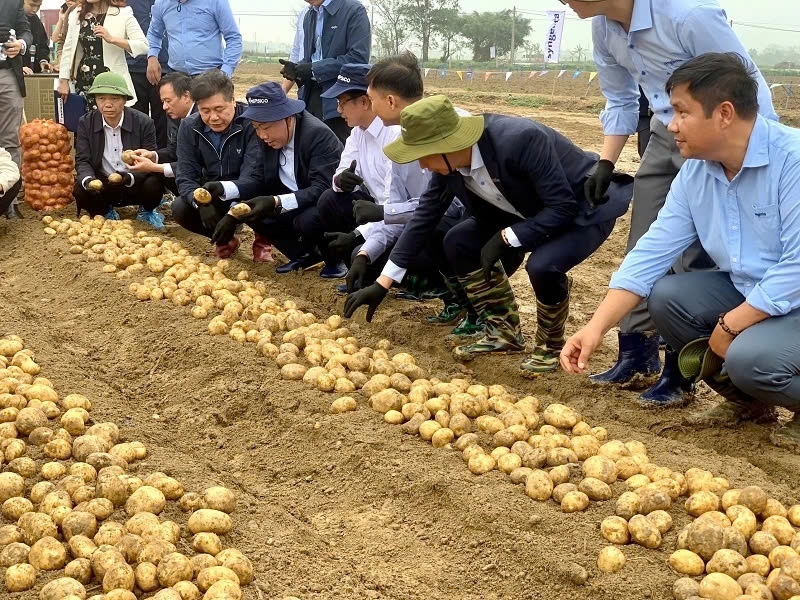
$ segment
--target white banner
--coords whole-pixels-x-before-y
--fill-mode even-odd
[[[560,59],[563,31],[566,18],[566,11],[547,11],[548,19],[551,23],[547,31],[545,43],[544,60],[545,63],[558,63]]]

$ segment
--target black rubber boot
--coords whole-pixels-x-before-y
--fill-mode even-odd
[[[658,382],[639,396],[640,403],[647,407],[668,407],[682,405],[691,401],[694,396],[694,384],[681,375],[678,365],[678,353],[667,346],[665,353],[664,367]]]
[[[661,370],[658,341],[660,336],[655,332],[641,332],[623,333],[618,333],[619,349],[617,362],[612,368],[602,373],[590,376],[590,380],[595,383],[610,383],[621,384],[629,382],[637,375],[650,376],[658,374]]]

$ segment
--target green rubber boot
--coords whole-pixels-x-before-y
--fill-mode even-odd
[[[455,277],[447,277],[443,276],[447,289],[446,294],[441,298],[444,303],[444,308],[436,315],[425,318],[428,324],[439,326],[450,326],[459,323],[465,316],[469,302],[458,281]]]
[[[497,264],[497,269],[492,271],[491,278],[486,281],[482,268],[458,278],[468,298],[485,329],[483,337],[473,343],[458,346],[452,351],[456,360],[469,361],[482,354],[493,353],[514,353],[524,351],[525,341],[521,331],[518,307],[507,276],[501,264]]]
[[[520,367],[524,374],[535,375],[553,372],[558,369],[560,353],[565,344],[565,327],[569,312],[570,295],[568,290],[567,298],[555,305],[546,305],[537,300],[537,330],[535,338],[535,345],[531,357],[523,361]],[[569,280],[568,289],[571,289],[571,280]]]
[[[727,374],[718,373],[702,380],[717,393],[724,398],[723,402],[711,408],[688,416],[685,420],[687,424],[700,427],[734,426],[746,421],[758,423],[765,423],[775,420],[775,414],[773,408],[760,402],[737,388],[731,381]]]

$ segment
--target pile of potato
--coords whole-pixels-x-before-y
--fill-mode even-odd
[[[50,120],[42,120],[36,119],[20,127],[20,140],[22,151],[22,175],[24,180],[25,200],[34,210],[56,210],[73,202],[74,170],[74,161],[72,157],[69,133],[65,127]]]
[[[0,339],[0,476],[0,567],[5,568],[4,583],[9,593],[33,589],[40,572],[63,571],[63,576],[42,586],[40,600],[85,599],[89,590],[102,588],[103,600],[136,600],[136,594],[155,592],[158,600],[237,600],[242,597],[241,586],[254,581],[251,562],[237,549],[223,547],[221,537],[230,532],[237,496],[225,487],[210,487],[201,494],[186,492],[179,481],[161,472],[138,476],[128,471],[131,464],[146,457],[146,447],[139,442],[121,442],[119,428],[112,422],[90,424],[91,401],[81,394],[59,395],[49,380],[39,376],[41,370],[32,351],[16,335]],[[190,513],[185,527],[161,517],[169,502],[175,502],[183,512]],[[195,553],[190,557],[177,550],[182,537]]]
[[[608,502],[615,512],[600,524],[600,535],[611,544],[601,551],[596,562],[600,571],[613,574],[624,567],[626,559],[621,547],[632,543],[648,549],[662,548],[665,535],[674,527],[670,511],[680,507],[693,521],[679,533],[677,549],[667,563],[681,578],[675,584],[674,597],[679,600],[800,600],[800,505],[787,508],[758,488],[731,489],[727,480],[697,468],[681,473],[651,462],[644,444],[636,440],[609,440],[606,429],[589,425],[572,407],[555,403],[542,408],[536,396],[517,397],[503,386],[475,384],[457,377],[446,381],[427,375],[412,355],[401,352],[390,355],[391,342],[381,339],[374,348],[361,345],[336,314],[320,322],[313,314],[299,310],[295,303],[267,297],[263,281],[252,282],[247,271],[228,277],[229,260],[207,265],[176,243],[135,231],[129,223],[84,217],[79,221],[46,222],[48,234],[67,233],[74,252],[105,263],[103,270],[124,279],[138,272],[151,275],[129,286],[132,293],[141,301],[163,300],[190,308],[193,318],[209,318],[209,333],[256,344],[257,350],[276,363],[284,379],[301,382],[322,391],[341,394],[330,406],[330,413],[339,414],[357,409],[356,391],[386,420],[438,448],[460,451],[470,471],[478,476],[497,470],[522,486],[529,497],[539,502],[554,501],[565,514],[585,511],[592,502]],[[187,493],[180,502],[190,507],[192,495]]]

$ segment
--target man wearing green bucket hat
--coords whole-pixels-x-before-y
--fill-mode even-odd
[[[448,264],[486,328],[482,339],[454,348],[456,359],[467,360],[491,352],[522,352],[525,348],[517,305],[507,276],[520,266],[527,251],[532,253],[525,266],[537,297],[537,333],[533,356],[522,363],[523,372],[534,374],[556,370],[569,308],[569,279],[566,273],[593,253],[611,233],[617,217],[625,213],[631,198],[632,178],[621,175],[609,188],[609,201],[596,209],[587,204],[582,192],[584,182],[597,156],[583,151],[558,132],[531,120],[499,115],[459,116],[448,99],[442,95],[422,99],[401,112],[401,138],[385,147],[384,152],[395,163],[419,161],[420,166],[434,173],[429,187],[392,252],[380,279],[373,285],[348,296],[344,312],[349,318],[362,303],[369,306],[367,317],[369,321],[392,283],[401,281],[416,252],[436,228],[455,195],[467,205],[470,216],[450,229],[444,239],[444,251]]]
[[[609,292],[588,324],[571,338],[561,354],[561,364],[567,372],[581,373],[606,332],[645,298],[658,331],[672,348],[680,349],[677,363],[683,377],[690,382],[704,381],[726,400],[687,419],[690,424],[712,426],[771,419],[776,405],[795,412],[793,421],[773,434],[775,444],[800,450],[800,201],[800,132],[759,115],[757,76],[747,62],[737,54],[708,53],[687,62],[675,71],[666,84],[675,115],[669,126],[685,161],[654,224],[633,248],[611,280]],[[720,270],[667,275],[673,261],[683,250],[698,240],[718,265]]]
[[[164,192],[163,176],[153,173],[132,173],[121,157],[125,150],[139,149],[156,150],[155,124],[146,114],[125,106],[126,102],[133,98],[122,75],[112,72],[98,74],[87,93],[94,96],[98,108],[86,114],[79,121],[75,138],[77,180],[74,191],[78,212],[85,210],[91,215],[104,215],[109,219],[119,219],[116,207],[122,206],[139,205],[137,219],[147,223],[158,229],[164,229],[164,218],[156,210],[160,203]]]

